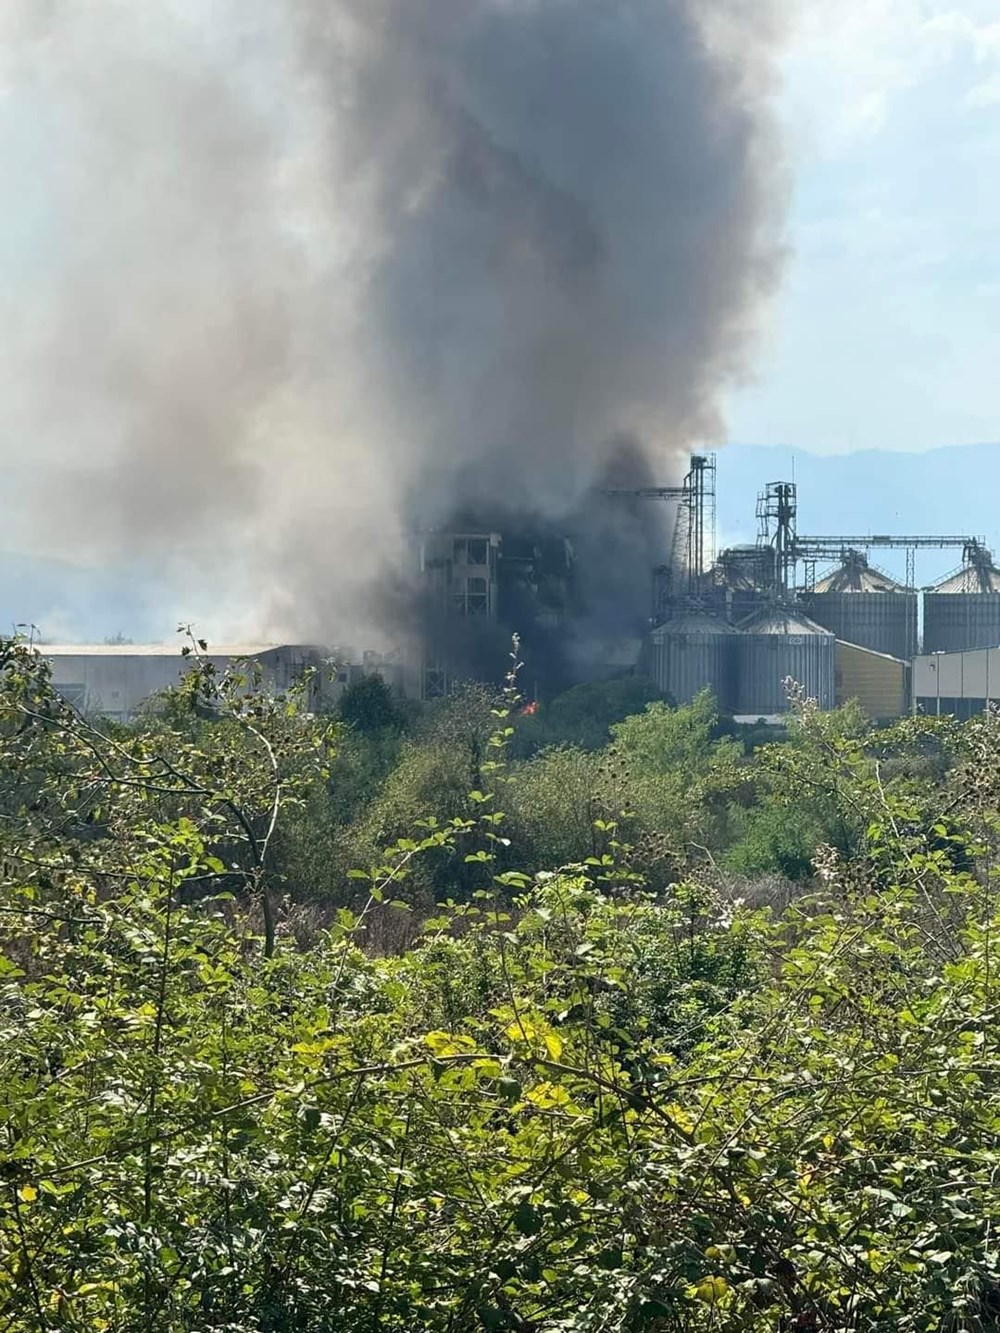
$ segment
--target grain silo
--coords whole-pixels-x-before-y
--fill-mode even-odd
[[[908,591],[883,572],[871,567],[860,553],[849,553],[835,571],[817,583],[812,591],[805,596],[804,605],[811,619],[833,633],[837,639],[903,660],[911,660],[917,649],[918,599],[916,592]]]
[[[786,606],[773,606],[758,612],[740,625],[741,632],[736,641],[737,679],[737,714],[743,716],[769,716],[787,711],[789,706],[785,683],[790,678],[804,688],[807,697],[815,699],[821,708],[828,709],[835,705],[835,635],[796,609]]]
[[[732,711],[736,704],[736,646],[739,632],[720,618],[705,611],[680,612],[655,630],[652,637],[653,661],[653,677],[660,690],[679,705],[687,704],[703,689],[710,688],[722,711]]]
[[[971,562],[924,594],[924,653],[972,650],[1000,646],[1000,573],[988,557]]]

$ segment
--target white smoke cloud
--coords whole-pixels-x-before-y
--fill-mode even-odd
[[[18,503],[13,529],[22,548],[119,565],[139,555],[160,569],[158,596],[214,633],[256,620],[259,631],[338,639],[370,633],[378,615],[372,589],[403,548],[408,518],[487,498],[567,510],[603,465],[622,432],[639,438],[655,475],[672,476],[679,452],[720,436],[719,390],[745,372],[758,318],[780,270],[783,185],[770,106],[780,25],[768,5],[717,0],[345,0],[166,0],[154,7],[104,1],[8,0],[0,14],[0,187],[11,206],[0,228],[0,439]]]

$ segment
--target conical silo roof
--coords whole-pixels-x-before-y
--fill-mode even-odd
[[[720,617],[703,610],[685,610],[679,612],[655,629],[654,637],[660,638],[670,635],[682,634],[691,635],[734,635],[740,632],[736,628]]]
[[[906,588],[881,570],[868,565],[849,560],[815,584],[815,593],[870,592],[881,593],[904,592]]]
[[[832,632],[810,619],[796,608],[784,606],[769,606],[747,618],[738,627],[742,633],[757,635],[813,635],[830,638],[835,637]]]
[[[947,577],[933,588],[934,593],[952,594],[995,593],[1000,592],[1000,571],[994,565],[971,565],[966,566]]]
[[[803,600],[803,608],[813,620],[826,628],[840,640],[902,658],[909,658],[916,650],[918,627],[918,598],[914,590],[901,587],[879,571],[854,563],[843,570],[843,580],[837,577],[842,571],[838,571],[814,591],[806,594]]]

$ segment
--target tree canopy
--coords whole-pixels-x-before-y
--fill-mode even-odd
[[[219,678],[200,662],[179,691],[135,727],[113,729],[79,715],[53,691],[43,661],[20,642],[0,644],[0,1328],[35,1330],[326,1330],[778,1333],[783,1330],[931,1333],[1000,1328],[996,883],[1000,798],[1000,720],[992,713],[963,724],[920,718],[875,731],[853,709],[826,715],[799,699],[787,740],[752,756],[719,733],[709,697],[682,711],[654,701],[620,723],[597,752],[567,744],[515,761],[516,681],[501,695],[475,692],[416,722],[366,775],[363,805],[329,803],[344,746],[365,744],[357,729],[311,715],[297,694],[271,698],[252,677]],[[725,857],[764,862],[782,811],[797,829],[800,881],[782,898],[754,891],[774,870],[735,871]],[[308,885],[329,847],[362,845],[367,856]],[[410,923],[395,942],[375,925],[388,914]]]

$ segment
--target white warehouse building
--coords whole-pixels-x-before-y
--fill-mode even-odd
[[[918,655],[913,661],[912,692],[914,710],[932,715],[950,714],[963,720],[985,710],[988,703],[1000,703],[1000,647],[969,650]]]
[[[53,685],[70,703],[84,712],[124,722],[134,718],[151,695],[178,684],[195,659],[183,656],[179,644],[44,645],[38,645],[37,652],[50,663]],[[315,701],[328,692],[335,692],[339,677],[340,689],[349,677],[347,671],[329,667],[330,655],[325,649],[306,645],[213,645],[203,659],[213,663],[220,674],[233,667],[260,662],[264,682],[273,690],[284,691],[302,679],[308,668],[317,668],[312,690]]]

